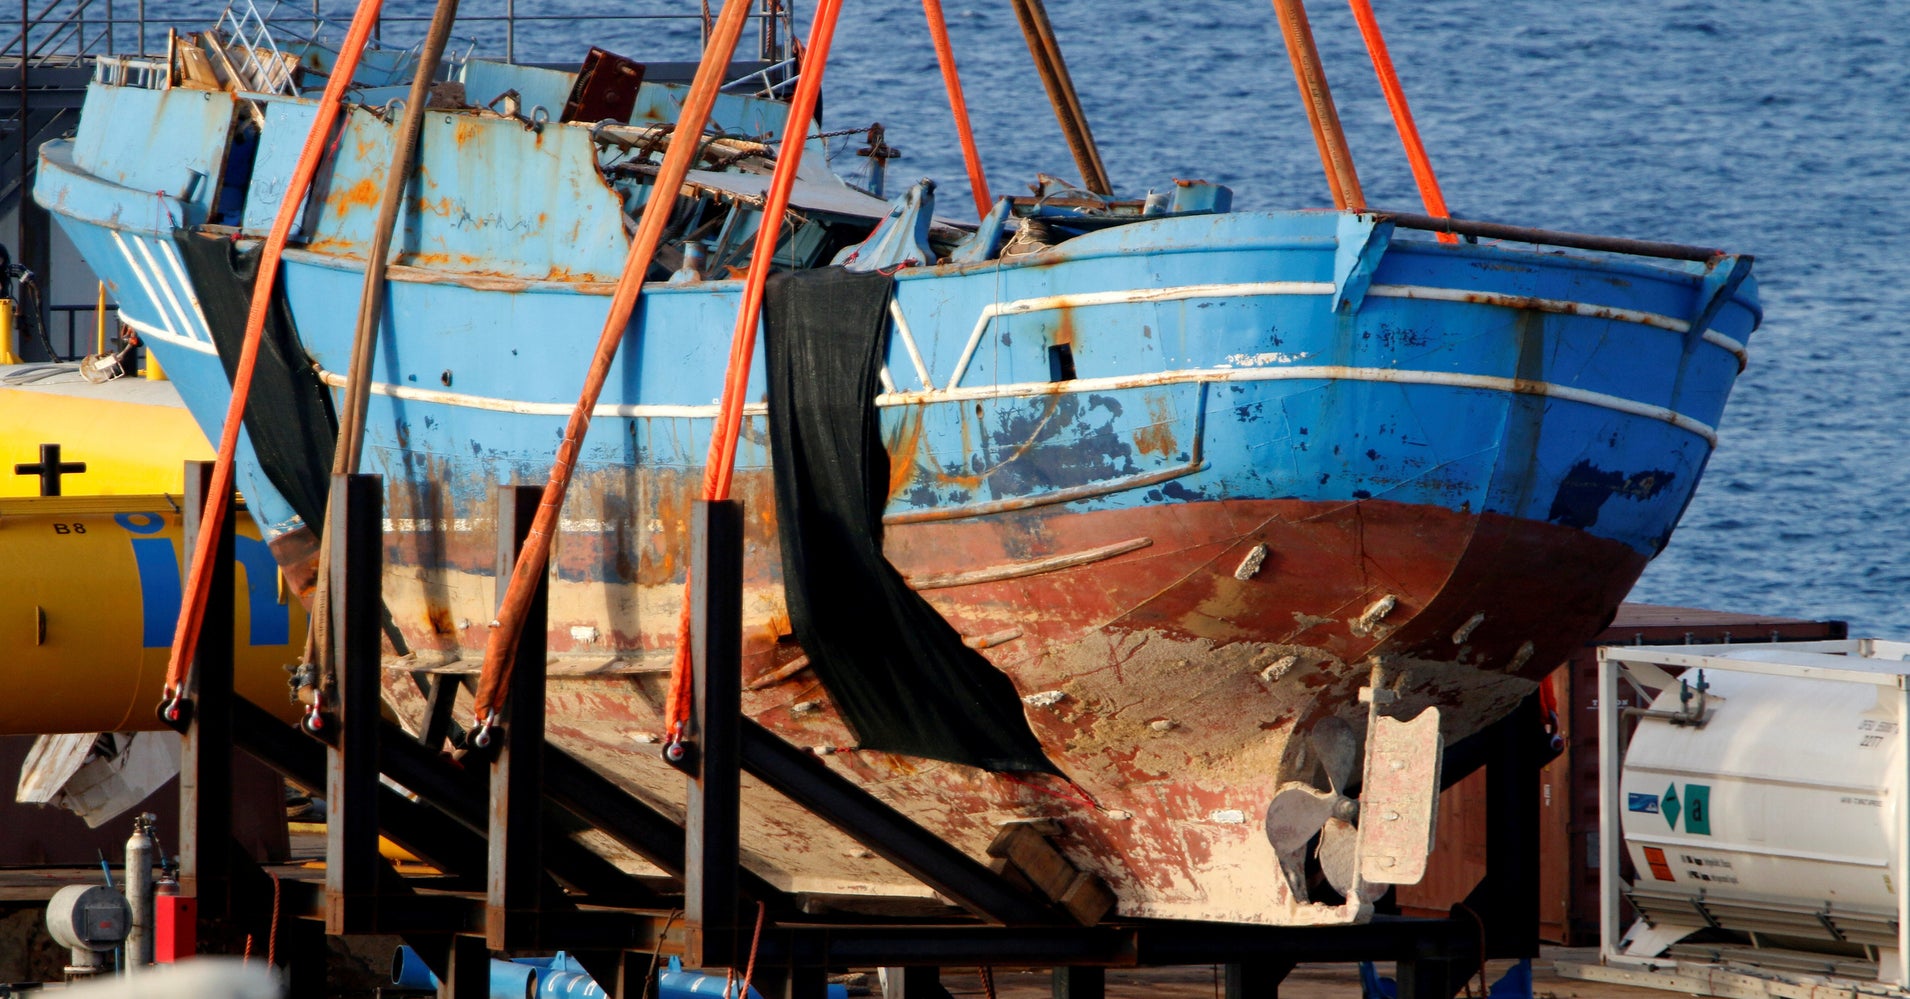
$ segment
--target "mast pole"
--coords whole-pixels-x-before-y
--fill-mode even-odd
[[[987,216],[992,200],[976,146],[940,0],[923,0],[925,14],[948,95],[952,115],[956,126],[979,219]]]
[[[1337,209],[1365,210],[1365,200],[1308,22],[1303,0],[1272,0],[1291,62]]]
[[[1041,77],[1084,184],[1090,191],[1103,196],[1112,195],[1112,189],[1051,25],[1041,0],[1014,0],[1014,7],[1037,70]]]

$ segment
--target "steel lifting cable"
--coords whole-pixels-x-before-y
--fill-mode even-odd
[[[1437,179],[1414,122],[1407,99],[1397,77],[1385,42],[1369,0],[1348,0],[1368,51],[1406,153],[1417,186],[1428,214],[1440,218],[1448,218],[1449,214]],[[1440,243],[1458,243],[1458,235],[1442,231],[1435,236]]]
[[[804,146],[803,128],[815,113],[841,0],[820,0],[812,22],[805,60],[790,106],[786,136],[778,152],[733,333],[722,399],[706,462],[702,497],[706,500],[724,500],[729,494],[764,291]],[[686,588],[678,623],[670,696],[666,705],[667,752],[680,757],[684,726],[690,716],[692,696],[690,634],[692,590]]]
[[[376,337],[384,307],[385,279],[393,234],[415,158],[430,89],[457,15],[458,0],[438,0],[419,58],[407,100],[370,245],[349,366],[344,406],[331,469],[333,475],[356,473],[360,467]],[[331,581],[330,563],[332,532],[322,531],[317,586],[307,638],[306,661],[317,666],[318,678],[306,714],[306,726],[314,731],[322,726],[324,699],[332,659],[330,607]]]
[[[253,286],[242,349],[232,378],[232,390],[188,576],[181,613],[176,628],[161,705],[162,718],[169,723],[181,722],[187,673],[196,654],[211,584],[213,555],[233,490],[233,466],[239,436],[282,253],[321,158],[361,54],[377,23],[382,0],[360,0],[316,109],[316,113],[262,251],[257,277]]]
[[[923,0],[925,15],[949,99],[950,107],[960,142],[973,196],[977,206],[978,219],[986,217],[993,203],[974,139],[968,113],[940,0]]]
[[[570,416],[537,511],[490,630],[475,700],[476,730],[473,740],[479,748],[488,747],[502,707],[502,694],[511,673],[526,611],[539,580],[547,570],[551,541],[591,416],[626,330],[662,233],[676,206],[677,194],[702,147],[701,141],[671,142],[646,202],[577,403]],[[676,124],[676,135],[701,136],[746,20],[752,0],[725,0]]]

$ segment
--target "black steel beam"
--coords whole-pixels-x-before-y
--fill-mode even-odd
[[[1464,906],[1481,921],[1485,958],[1526,958],[1538,955],[1540,836],[1539,823],[1541,768],[1551,755],[1535,693],[1485,732],[1493,750],[1486,769],[1486,869],[1484,877],[1465,900]],[[1475,953],[1470,964],[1475,967],[1479,959]]]
[[[482,836],[434,808],[404,796],[380,784],[378,816],[385,835],[427,863],[452,876],[469,879],[473,885],[481,884],[487,858]],[[287,779],[315,793],[324,793],[327,780],[326,747],[244,698],[235,698],[233,708],[235,744]]]
[[[437,995],[442,999],[485,999],[491,994],[489,986],[490,972],[490,955],[483,938],[459,935],[452,938],[447,959],[447,973],[441,977]]]
[[[740,752],[737,728],[741,721],[742,504],[734,501],[700,501],[693,507],[690,564],[693,691],[692,737],[695,751],[686,802],[685,922],[688,945],[686,963],[695,968],[735,964],[740,860]]]
[[[541,573],[523,618],[522,631],[505,694],[507,715],[502,739],[489,764],[487,942],[493,950],[509,950],[520,946],[512,931],[541,911],[544,891],[543,833],[547,626],[549,586],[547,573]],[[510,580],[525,538],[529,535],[543,490],[536,486],[503,486],[498,489],[496,580]]]
[[[1237,961],[1225,964],[1224,999],[1277,999],[1279,985],[1295,967],[1294,961],[1269,961],[1254,955],[1248,955]]]
[[[550,800],[641,856],[680,882],[686,871],[684,826],[669,818],[567,752],[547,742],[544,763],[545,790]],[[738,868],[737,876],[743,896],[768,903],[772,914],[794,911],[794,902],[774,885],[745,868]]]
[[[392,779],[468,829],[482,832],[488,830],[488,776],[484,770],[467,770],[405,735],[396,725],[386,721],[386,734],[381,743],[383,769]],[[569,837],[558,821],[562,815],[553,809],[545,810],[541,860],[546,870],[562,882],[588,894],[591,902],[639,907],[660,907],[667,901],[641,881]]]
[[[1104,999],[1106,986],[1105,968],[1098,966],[1071,966],[1064,965],[1051,968],[1051,999]],[[1226,999],[1238,999],[1230,994]]]
[[[231,909],[230,874],[232,862],[232,715],[234,664],[234,496],[209,496],[213,465],[208,462],[187,462],[185,480],[184,543],[186,552],[195,552],[208,500],[223,505],[222,527],[212,550],[208,594],[195,653],[186,678],[184,696],[190,711],[183,737],[179,789],[181,806],[180,853],[181,894],[197,897],[198,920],[202,928],[229,920]],[[202,931],[200,940],[215,939]]]
[[[383,559],[382,484],[379,476],[338,474],[332,477],[325,529],[329,539],[332,624],[334,640],[335,727],[327,756],[327,932],[334,935],[375,932],[380,871],[386,866],[378,848],[379,823],[382,608],[381,589]]]
[[[747,772],[949,899],[982,918],[1011,925],[1032,926],[1059,923],[1068,919],[1048,904],[1018,890],[994,872],[838,774],[809,753],[791,745],[750,719],[742,718],[739,725],[743,765]]]
[[[462,677],[458,675],[431,674],[426,682],[425,689],[427,706],[425,723],[418,739],[419,743],[426,748],[435,751],[440,750],[451,730],[457,693],[462,688]]]

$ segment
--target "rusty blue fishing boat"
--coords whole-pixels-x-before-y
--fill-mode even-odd
[[[1345,751],[1370,724],[1360,687],[1385,688],[1400,717],[1432,706],[1448,744],[1501,717],[1607,620],[1691,501],[1759,314],[1748,258],[1704,250],[1360,210],[1233,211],[1225,188],[1163,180],[1160,195],[1128,201],[1063,189],[1001,203],[977,223],[939,218],[930,184],[885,201],[831,174],[813,137],[773,261],[749,259],[770,165],[794,131],[777,91],[724,93],[654,266],[601,399],[562,518],[550,579],[550,735],[665,811],[681,810],[681,777],[657,759],[694,501],[709,448],[744,271],[781,271],[748,392],[734,489],[746,507],[745,712],[979,858],[1005,824],[1037,820],[1070,863],[1106,882],[1122,915],[1290,924],[1360,918],[1344,874],[1321,885],[1283,840],[1313,812],[1270,807],[1294,781],[1346,785]],[[576,73],[454,58],[428,111],[394,243],[367,415],[364,470],[384,476],[390,700],[408,718],[423,712],[414,676],[475,674],[495,604],[496,486],[542,482],[657,170],[684,87],[648,80],[617,118],[564,116]],[[217,38],[194,58],[102,60],[74,138],[47,145],[35,194],[101,276],[210,437],[220,433],[258,245],[278,209],[331,55],[315,44],[202,80],[196,60],[243,54]],[[395,119],[402,59],[367,60],[287,253],[239,457],[240,487],[294,590],[310,592],[335,422]],[[826,602],[835,551],[813,545],[794,563],[788,537],[838,483],[778,437],[807,420],[812,450],[841,412],[863,413],[877,441],[862,494],[878,553],[961,646],[927,651],[987,672],[965,692],[924,685],[903,703],[880,692],[910,678],[915,652],[872,679],[807,650],[790,615]],[[823,895],[926,895],[926,888],[765,790],[745,788],[747,862],[780,888]],[[805,377],[803,350],[863,335],[873,359],[836,381]]]

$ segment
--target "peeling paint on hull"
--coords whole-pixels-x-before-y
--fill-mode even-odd
[[[1116,538],[1149,537],[1153,543],[1097,562],[1014,579],[927,591],[928,598],[966,635],[1019,633],[982,651],[1017,683],[1032,727],[1071,781],[993,775],[959,766],[859,751],[814,676],[804,671],[744,693],[745,711],[796,745],[824,751],[831,765],[978,857],[1004,820],[1056,819],[1069,857],[1108,880],[1125,915],[1294,923],[1327,919],[1334,910],[1294,904],[1264,833],[1265,806],[1282,782],[1313,775],[1300,732],[1330,712],[1364,725],[1353,696],[1375,654],[1395,666],[1405,713],[1438,703],[1449,741],[1470,734],[1510,709],[1552,665],[1599,628],[1646,563],[1640,554],[1562,527],[1371,501],[1344,505],[1239,500],[1088,514],[1029,512],[1005,523],[896,528],[888,546],[895,564],[911,577],[999,559],[1031,536],[1058,550],[1088,550]],[[573,632],[598,626],[592,606],[655,604],[663,626],[680,590],[656,595],[565,579],[553,585],[552,647],[559,652],[550,694],[552,736],[658,806],[680,813],[681,776],[658,760],[668,654],[613,656],[576,649]],[[922,888],[776,796],[755,788],[746,805],[764,823],[745,834],[755,870],[791,890],[919,895]],[[442,657],[481,650],[481,623],[496,583],[481,573],[426,573],[397,562],[416,550],[395,541],[387,595],[397,619],[480,622],[462,646],[435,632],[413,629],[406,638]],[[782,621],[774,566],[758,543],[769,524],[751,519],[745,682],[773,674],[800,652],[774,640]],[[421,659],[393,667],[388,690],[417,717],[423,708],[407,674],[428,665]],[[1264,570],[1244,582],[1232,574],[1242,555],[1259,544],[1269,550]],[[1362,612],[1383,595],[1396,604],[1366,635],[1355,633]],[[579,559],[590,538],[569,536],[566,557]],[[654,633],[639,644],[661,649],[668,636]],[[1485,616],[1457,643],[1452,639],[1477,615]]]

